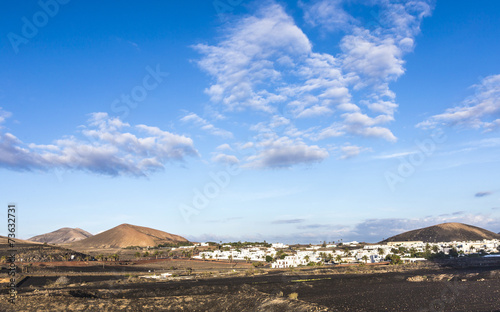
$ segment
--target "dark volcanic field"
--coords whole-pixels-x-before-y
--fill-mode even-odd
[[[19,287],[20,301],[17,311],[56,311],[60,309],[67,311],[95,311],[78,303],[94,302],[96,307],[103,304],[107,307],[104,311],[222,311],[309,311],[500,311],[500,265],[490,267],[417,269],[412,271],[376,273],[340,273],[334,270],[302,270],[298,272],[270,270],[266,275],[218,278],[178,281],[143,282],[139,279],[129,283],[123,278],[117,283],[116,276],[68,276],[70,283],[109,281],[104,283],[92,283],[82,286],[47,290],[33,291],[34,287],[46,285],[53,277],[32,277]],[[293,293],[298,293],[298,300],[291,300],[287,297]],[[34,302],[43,307],[39,310]],[[5,306],[0,302],[0,309]]]

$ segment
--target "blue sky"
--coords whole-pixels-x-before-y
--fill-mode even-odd
[[[63,227],[80,227],[94,234],[123,223],[152,227],[198,240],[258,240],[311,243],[343,239],[374,242],[403,231],[444,222],[464,222],[500,233],[500,157],[500,42],[500,4],[495,1],[460,2],[444,1],[335,0],[327,1],[190,1],[138,3],[132,0],[115,3],[46,0],[4,4],[1,11],[0,90],[0,197],[5,205],[13,201],[19,206],[18,231],[23,239]]]

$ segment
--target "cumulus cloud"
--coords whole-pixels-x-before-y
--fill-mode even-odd
[[[116,118],[109,117],[107,113],[92,113],[87,125],[81,127],[80,138],[69,136],[59,139],[48,145],[34,144],[26,144],[10,133],[0,133],[0,167],[16,170],[40,170],[61,169],[80,170],[112,176],[123,175],[145,176],[149,173],[165,169],[163,164],[173,161],[183,161],[185,157],[198,155],[191,139],[187,137],[174,134],[155,127],[144,125],[138,125],[134,127]]]
[[[302,4],[304,11],[304,20],[309,24],[313,26],[320,26],[326,30],[332,32],[349,29],[354,24],[360,23],[352,16],[343,9],[342,5],[344,1],[340,0],[330,0],[328,1],[317,1],[309,5]]]
[[[213,135],[218,136],[225,138],[232,138],[233,134],[230,132],[226,130],[215,127],[215,126],[207,121],[207,120],[200,117],[196,114],[194,113],[190,113],[180,119],[181,121],[186,122],[190,122],[198,126],[203,130],[208,132]]]
[[[280,143],[262,145],[252,161],[253,167],[287,167],[294,164],[315,162],[324,159],[326,151],[320,147],[306,142],[325,140],[335,137],[354,136],[382,139],[391,142],[397,141],[396,135],[388,128],[398,107],[395,93],[390,90],[389,84],[405,73],[404,56],[413,50],[415,37],[420,31],[420,22],[433,11],[430,1],[418,0],[398,3],[382,0],[371,1],[369,5],[378,7],[382,13],[376,27],[370,29],[364,28],[362,22],[342,8],[345,2],[341,0],[299,3],[304,11],[304,22],[326,33],[342,31],[340,42],[332,42],[332,48],[339,52],[335,55],[314,51],[312,42],[281,5],[273,2],[263,5],[252,14],[222,26],[222,36],[214,43],[199,43],[192,47],[202,55],[196,64],[213,79],[205,91],[211,101],[210,108],[235,113],[246,111],[257,112],[264,121],[253,125],[251,129],[261,132],[265,130],[277,138],[294,138],[297,142],[284,144]],[[323,118],[317,126],[304,129],[297,126],[308,124],[300,120]],[[203,124],[200,120],[191,115],[188,119]],[[278,160],[284,161],[280,166]]]
[[[286,56],[308,53],[311,49],[311,44],[305,35],[293,22],[292,18],[286,14],[281,6],[274,4],[258,12],[256,16],[251,16],[243,19],[227,30],[226,38],[215,46],[199,44],[193,47],[205,56],[198,63],[201,68],[215,78],[215,82],[205,91],[214,102],[220,102],[229,110],[236,110],[246,107],[269,112],[273,111],[271,104],[278,101],[283,101],[285,98],[266,87],[267,83],[279,80],[281,74],[275,67],[275,63],[290,66],[290,57]]]
[[[238,164],[239,162],[238,158],[235,156],[222,153],[218,153],[212,157],[212,161],[215,162],[225,164]]]
[[[479,129],[482,129],[487,132],[497,129],[500,125],[500,75],[493,75],[485,78],[478,84],[471,86],[475,91],[475,95],[464,100],[461,105],[451,108],[446,109],[445,112],[431,117],[417,125],[417,127],[424,128],[434,128],[438,126],[455,126]]]
[[[216,150],[224,151],[225,150],[230,151],[234,150],[230,147],[230,145],[226,143],[224,144],[222,144],[216,147]]]
[[[252,156],[247,159],[249,162],[244,166],[252,168],[288,168],[294,165],[301,164],[309,164],[319,162],[323,160],[329,156],[329,153],[325,149],[315,145],[308,145],[299,139],[293,140],[287,137],[278,137],[273,136],[256,144],[258,151],[257,155]]]

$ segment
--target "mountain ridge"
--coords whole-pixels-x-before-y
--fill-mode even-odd
[[[39,235],[33,237],[28,239],[30,241],[35,242],[55,244],[64,244],[73,242],[77,241],[93,236],[92,234],[79,228],[73,228],[66,227],[59,229],[52,232]]]
[[[168,233],[163,231],[141,226],[138,226],[125,223],[90,237],[70,244],[71,247],[86,248],[123,248],[131,246],[138,246],[142,247],[153,246],[164,243],[187,242],[189,241],[187,239],[178,235]]]
[[[436,242],[459,241],[473,241],[487,239],[500,239],[500,235],[482,228],[462,223],[451,222],[449,223],[445,223],[414,230],[405,232],[388,238],[380,242],[381,243],[400,241],[413,241]]]

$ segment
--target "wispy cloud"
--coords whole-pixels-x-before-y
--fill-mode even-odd
[[[189,122],[194,124],[198,126],[203,130],[213,135],[218,136],[225,138],[232,138],[233,136],[234,135],[230,132],[226,130],[215,127],[215,126],[207,121],[207,120],[200,117],[196,114],[194,113],[190,113],[180,119],[183,122]]]
[[[481,191],[483,192],[478,192],[473,196],[478,197],[479,197],[479,198],[488,196],[493,194],[492,192],[488,191]]]
[[[409,152],[402,152],[390,154],[384,155],[375,156],[374,158],[377,159],[390,159],[402,157],[414,154],[416,153],[416,151],[413,151]]]
[[[0,108],[0,130],[2,126],[2,124],[6,119],[11,117],[12,115],[11,113],[3,110],[1,106]]]
[[[271,223],[273,224],[292,224],[301,223],[305,222],[305,219],[285,219],[281,220],[276,220]]]
[[[145,125],[132,126],[123,122],[118,118],[110,118],[107,113],[92,113],[87,125],[81,126],[80,137],[68,136],[55,141],[51,144],[26,144],[10,133],[0,133],[0,167],[16,170],[42,170],[59,169],[80,170],[112,176],[123,175],[145,176],[149,173],[164,169],[165,163],[173,161],[182,161],[188,156],[199,156],[190,138],[165,131],[158,128]]]
[[[335,226],[324,224],[310,224],[308,225],[301,225],[296,227],[299,229],[316,229],[327,228],[331,228]]]
[[[485,78],[478,84],[472,86],[476,94],[464,100],[461,105],[448,109],[443,113],[431,117],[417,125],[417,127],[424,128],[434,128],[438,126],[455,126],[479,129],[481,128],[486,132],[492,131],[500,126],[500,119],[495,119],[500,112],[500,75],[493,75]]]
[[[339,158],[343,160],[353,158],[357,156],[361,153],[364,152],[371,151],[371,149],[369,148],[365,148],[347,143],[347,144],[341,147],[340,148],[341,155]]]

